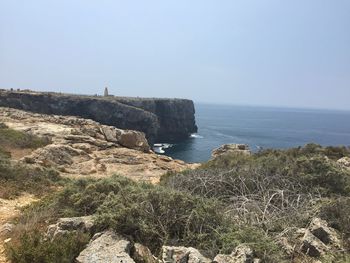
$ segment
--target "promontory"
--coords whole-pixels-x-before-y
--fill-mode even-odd
[[[141,131],[145,133],[147,139],[150,143],[159,142],[171,142],[185,139],[191,134],[197,132],[197,127],[195,123],[195,110],[193,101],[186,99],[141,98],[110,96],[99,96],[77,95],[47,92],[36,92],[27,90],[21,91],[6,90],[2,89],[0,92],[0,106],[14,108],[38,113],[77,116],[94,120],[106,125],[110,125],[122,129],[128,129]]]

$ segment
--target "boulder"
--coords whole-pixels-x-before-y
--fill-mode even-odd
[[[341,248],[341,242],[336,231],[332,228],[328,226],[328,223],[324,220],[319,219],[321,218],[314,218],[311,222],[308,229],[311,230],[309,231],[326,245],[330,244],[336,247]]]
[[[211,260],[203,256],[197,249],[189,247],[183,247],[167,246],[163,246],[162,249],[162,261],[165,263],[208,263],[212,262]]]
[[[67,233],[78,231],[80,231],[86,233],[91,233],[95,225],[92,216],[86,216],[82,217],[62,218],[61,218],[56,222],[58,223],[49,226],[48,228],[47,235],[50,239],[54,238],[59,235],[63,235]]]
[[[136,263],[130,256],[131,243],[111,231],[107,231],[100,235],[96,238],[91,241],[86,248],[79,255],[76,259],[76,263]]]
[[[319,218],[314,218],[306,230],[304,235],[301,240],[302,241],[301,250],[303,253],[307,254],[312,257],[318,257],[323,255],[327,252],[333,249],[336,250],[343,250],[342,244],[336,230],[328,226],[328,224],[326,221]]]
[[[238,154],[247,155],[251,155],[251,151],[249,149],[248,145],[242,144],[225,144],[214,150],[212,152],[212,158],[215,158],[222,155],[227,154],[233,154],[231,153]]]
[[[214,260],[215,263],[258,263],[261,261],[257,258],[254,258],[254,251],[248,246],[243,244],[238,246],[237,246],[230,255],[226,255],[220,254],[215,257]]]
[[[138,243],[135,243],[133,248],[132,257],[137,263],[158,263],[158,261],[157,259],[146,246],[143,245]]]
[[[305,234],[302,240],[301,251],[306,254],[312,257],[318,257],[324,254],[325,254],[325,252],[329,250],[329,247],[326,245],[319,239],[310,232],[310,230],[306,230]]]
[[[148,152],[150,151],[150,147],[145,137],[144,133],[136,131],[130,130],[119,130],[120,132],[118,136],[118,143],[123,146],[129,148],[139,150],[144,152]]]
[[[113,142],[118,142],[117,135],[117,129],[110,126],[102,125],[101,124],[101,129],[100,127],[101,132],[104,136],[106,141]]]

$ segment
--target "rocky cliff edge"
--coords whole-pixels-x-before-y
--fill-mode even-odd
[[[189,169],[196,166],[179,160],[174,160],[170,157],[158,155],[152,152],[143,133],[131,130],[122,130],[111,126],[103,125],[90,119],[86,119],[70,116],[48,115],[28,112],[16,109],[0,107],[0,122],[5,124],[12,129],[24,131],[42,137],[46,137],[52,142],[41,148],[35,150],[21,157],[21,161],[27,163],[47,167],[52,167],[57,169],[63,176],[76,177],[82,176],[103,177],[118,174],[137,180],[142,180],[157,183],[161,175],[169,171],[180,171],[185,169]]]

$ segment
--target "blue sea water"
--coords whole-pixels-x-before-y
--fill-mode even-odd
[[[166,150],[166,154],[174,158],[180,159],[189,162],[203,162],[208,160],[213,149],[227,143],[239,143],[248,144],[253,151],[257,151],[260,148],[286,148],[300,146],[313,142],[326,146],[327,145],[350,145],[350,111],[317,110],[306,109],[277,108],[242,106],[201,104],[196,104],[196,121],[199,129],[198,133],[185,141],[176,144]]]

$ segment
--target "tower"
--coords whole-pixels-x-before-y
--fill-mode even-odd
[[[109,96],[108,91],[108,87],[105,87],[104,91],[104,95],[105,97]]]

